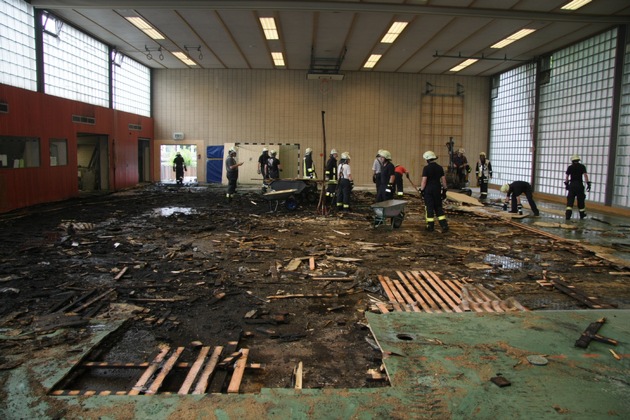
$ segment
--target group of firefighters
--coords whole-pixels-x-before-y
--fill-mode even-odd
[[[448,187],[443,167],[437,163],[437,155],[429,150],[422,155],[427,164],[423,167],[421,182],[417,188],[424,201],[426,210],[426,227],[428,231],[434,231],[436,219],[443,233],[449,229],[442,203],[445,198]],[[339,155],[336,149],[332,149],[325,166],[326,198],[340,209],[349,210],[351,194],[354,185],[350,163],[351,158],[349,152],[344,152]],[[392,154],[387,150],[378,150],[372,168],[374,182],[376,186],[376,202],[403,197],[403,175],[412,183],[407,169],[392,162]],[[568,221],[573,215],[573,204],[577,198],[580,218],[585,218],[585,192],[590,191],[591,185],[586,168],[578,155],[572,155],[571,159],[572,163],[567,169],[564,183],[568,192],[565,216]],[[533,189],[530,183],[523,181],[515,181],[501,186],[500,191],[506,194],[504,211],[510,202],[510,213],[521,213],[520,195],[525,195],[534,215],[539,217],[539,210],[533,198]],[[258,161],[258,173],[265,179],[279,179],[282,168],[276,150],[263,149]],[[491,162],[487,158],[485,152],[481,152],[475,167],[475,173],[482,201],[488,196],[488,185],[493,175]],[[238,168],[244,163],[236,161],[236,148],[230,148],[225,163],[228,186],[226,196],[229,200],[234,196],[238,177]],[[466,182],[471,169],[464,154],[464,149],[459,148],[452,160],[453,169],[460,182]],[[311,149],[307,147],[303,161],[303,178],[316,179],[317,175]]]

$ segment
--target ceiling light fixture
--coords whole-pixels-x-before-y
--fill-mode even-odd
[[[154,40],[159,40],[166,38],[141,17],[125,17],[128,21]]]
[[[197,64],[192,60],[184,53],[179,51],[175,52],[173,52],[171,53],[181,61],[186,64],[190,66],[196,66]]]
[[[363,67],[366,68],[371,68],[375,67],[375,66],[382,56],[381,54],[372,54],[368,59],[364,65]]]
[[[402,32],[408,24],[408,22],[394,22],[391,26],[388,31],[381,40],[381,43],[393,43],[396,39]]]
[[[477,59],[467,59],[458,65],[450,69],[449,71],[453,72],[457,72],[462,70],[467,67],[477,62],[479,60]]]
[[[591,0],[574,0],[561,7],[562,10],[576,10],[582,7],[591,2]]]
[[[272,52],[271,55],[273,60],[276,67],[281,67],[285,66],[285,64],[282,52]]]
[[[267,40],[278,40],[279,38],[274,17],[260,17],[259,20],[265,36]]]
[[[514,42],[527,36],[536,31],[535,29],[523,29],[516,32],[491,46],[490,48],[499,49],[504,47]]]

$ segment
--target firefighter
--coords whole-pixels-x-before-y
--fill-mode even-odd
[[[280,172],[282,172],[282,168],[280,162],[280,160],[276,157],[277,153],[275,150],[272,150],[269,152],[270,156],[267,161],[267,165],[268,177],[271,179],[280,179]]]
[[[437,157],[433,151],[426,151],[423,156],[427,163],[422,172],[422,178],[419,191],[424,199],[425,205],[426,230],[432,232],[435,228],[435,218],[437,218],[443,233],[448,232],[449,228],[445,213],[441,202],[446,199],[447,185],[444,169],[436,162]]]
[[[377,153],[372,167],[373,173],[373,181],[375,185],[377,195],[378,195],[380,188],[380,176],[382,168],[382,165],[379,159],[381,151],[380,148]]]
[[[579,211],[580,219],[584,219],[586,217],[585,206],[585,191],[590,193],[591,187],[591,183],[589,179],[585,165],[580,163],[580,155],[574,154],[571,158],[572,164],[567,169],[564,183],[568,192],[567,197],[567,205],[565,213],[566,220],[571,219],[573,211],[573,205],[576,197]],[[584,187],[583,181],[587,183],[586,191]]]
[[[268,166],[269,153],[268,148],[264,147],[260,156],[259,155],[257,173],[263,176],[263,180],[269,178],[268,173],[268,169],[267,164]]]
[[[522,213],[522,210],[519,210],[520,205],[518,197],[523,194],[525,195],[535,216],[539,216],[539,211],[532,195],[533,189],[530,183],[523,181],[515,181],[510,184],[504,184],[499,191],[506,194],[506,202],[511,199],[511,208],[510,213]]]
[[[468,163],[466,156],[464,155],[465,151],[462,147],[457,152],[453,159],[453,163],[460,189],[461,188],[465,187],[468,181],[468,174],[472,171]]]
[[[353,185],[353,180],[351,172],[350,161],[351,158],[348,152],[343,152],[337,169],[339,186],[339,195],[337,203],[337,208],[342,208],[347,211],[350,209],[350,197]]]
[[[489,181],[492,177],[492,166],[490,161],[486,157],[486,153],[482,151],[479,155],[479,160],[476,164],[476,173],[477,183],[480,188],[480,199],[483,200],[487,198],[488,194],[488,187]]]
[[[395,175],[395,165],[391,161],[392,157],[390,152],[386,150],[381,150],[378,158],[381,164],[380,190],[377,195],[376,201],[379,202],[389,200],[393,198]]]
[[[402,198],[404,194],[403,189],[403,174],[409,179],[409,172],[406,168],[401,165],[396,165],[394,169],[395,175],[395,194],[397,198]]]
[[[177,152],[175,157],[173,161],[173,169],[176,173],[176,183],[179,185],[183,185],[184,173],[187,169],[184,158],[182,157],[180,152]]]
[[[312,179],[317,177],[313,160],[312,155],[312,148],[307,148],[305,151],[305,156],[303,160],[303,177],[305,178]]]
[[[243,165],[243,162],[237,162],[235,157],[237,153],[235,148],[230,148],[228,152],[228,156],[225,161],[226,175],[228,182],[228,187],[226,195],[226,199],[230,200],[235,196],[236,191],[238,176],[238,167]]]
[[[337,187],[337,161],[338,153],[336,149],[332,149],[330,152],[330,155],[325,168],[325,179],[327,183],[326,195],[331,201],[331,205],[334,200]]]

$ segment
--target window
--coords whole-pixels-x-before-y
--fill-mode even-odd
[[[19,168],[40,167],[40,143],[39,139],[35,138],[11,137],[5,136],[0,138],[0,168]]]
[[[113,107],[115,109],[150,117],[151,81],[150,69],[128,57],[120,55],[120,53],[114,52],[112,58],[113,64]]]
[[[0,0],[0,33],[2,33],[0,40],[0,83],[33,91],[37,90],[36,69],[36,59],[34,29],[34,8],[24,1],[18,0]]]
[[[65,166],[68,162],[67,139],[50,139],[50,166]]]

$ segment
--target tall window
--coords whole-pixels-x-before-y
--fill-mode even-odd
[[[535,114],[535,64],[527,64],[500,75],[493,82],[493,97],[491,111],[490,136],[490,157],[493,168],[493,182],[499,184],[510,183],[517,180],[530,181],[532,176],[533,148]]]
[[[69,25],[65,25],[53,15],[44,12],[42,16],[42,23],[44,30],[44,55],[45,93],[53,95],[109,108],[109,55],[107,46],[86,34],[77,30]]]
[[[623,75],[621,102],[619,124],[618,139],[616,155],[614,183],[612,203],[619,206],[630,207],[630,44],[626,44],[625,65]]]
[[[114,52],[112,57],[113,67],[113,108],[120,110],[146,116],[150,116],[151,80],[150,69],[147,67],[127,57]]]
[[[36,60],[34,28],[34,14],[33,7],[21,0],[0,0],[0,56],[0,83],[30,90],[37,91]]]
[[[570,161],[570,155],[577,154],[582,157],[582,163],[586,165],[593,188],[588,195],[588,200],[604,203],[605,197],[605,189],[607,178],[610,140],[616,41],[616,30],[612,30],[589,39],[554,53],[549,82],[541,86],[540,98],[538,148],[537,155],[536,191],[558,195],[565,195],[563,182],[565,173]]]

